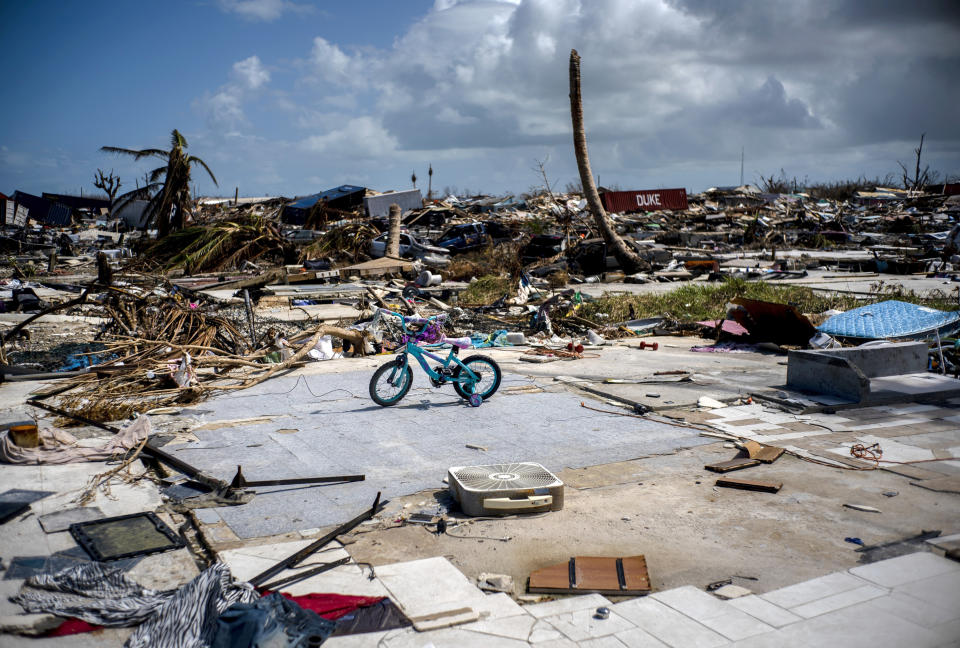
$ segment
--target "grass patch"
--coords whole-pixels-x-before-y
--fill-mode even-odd
[[[459,299],[461,303],[469,305],[486,305],[498,299],[505,294],[512,294],[516,289],[516,284],[511,278],[492,275],[486,275],[471,283],[468,288],[459,294]]]
[[[957,299],[938,290],[924,297],[896,286],[885,286],[881,283],[875,284],[872,297],[866,299],[854,295],[817,292],[803,286],[766,283],[761,281],[750,282],[737,278],[729,278],[718,284],[686,284],[669,293],[628,295],[607,293],[594,301],[584,304],[581,316],[591,320],[602,314],[601,318],[615,323],[629,319],[631,304],[637,318],[661,316],[685,322],[720,318],[724,316],[726,303],[736,297],[793,305],[804,314],[817,314],[830,309],[846,310],[891,299],[924,305],[941,310],[958,310]]]

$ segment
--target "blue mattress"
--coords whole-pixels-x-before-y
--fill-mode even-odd
[[[949,335],[960,328],[960,312],[946,312],[905,302],[892,300],[854,309],[834,316],[825,321],[817,330],[835,337],[865,339],[924,339],[935,336],[938,331],[941,336]]]

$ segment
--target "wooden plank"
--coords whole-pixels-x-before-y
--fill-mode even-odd
[[[608,595],[639,595],[648,593],[651,589],[645,556],[640,555],[625,557],[603,557],[581,556],[573,557],[569,561],[549,566],[531,573],[528,583],[528,591],[535,593],[598,593]]]
[[[773,462],[777,459],[785,452],[784,448],[762,444],[754,441],[748,441],[744,443],[744,449],[747,451],[749,458],[768,464]]]
[[[760,461],[747,457],[738,457],[731,460],[705,465],[704,468],[713,472],[724,473],[759,465]]]
[[[781,489],[783,483],[775,483],[724,477],[717,479],[716,486],[748,490],[752,490],[765,492],[776,493]]]

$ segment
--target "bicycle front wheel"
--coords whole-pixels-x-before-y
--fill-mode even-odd
[[[369,386],[369,394],[373,401],[379,405],[386,407],[394,405],[400,401],[408,392],[412,383],[412,370],[408,365],[404,367],[400,366],[395,362],[391,362],[378,368],[371,379]]]
[[[480,379],[472,387],[463,382],[454,382],[454,389],[462,398],[467,399],[473,394],[478,394],[484,401],[491,397],[499,388],[501,381],[501,371],[497,363],[487,356],[477,355],[464,359],[463,363]],[[458,364],[453,377],[457,380],[461,375],[462,369]]]

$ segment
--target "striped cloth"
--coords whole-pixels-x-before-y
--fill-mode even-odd
[[[128,648],[207,648],[215,635],[219,615],[234,603],[250,603],[260,597],[248,583],[234,583],[226,564],[217,563],[200,574],[189,583],[175,590],[158,591],[145,588],[126,578],[120,569],[92,561],[51,574],[40,574],[29,579],[18,595],[11,598],[30,613],[45,613],[78,618],[90,623],[107,626],[138,626],[124,645]]]

